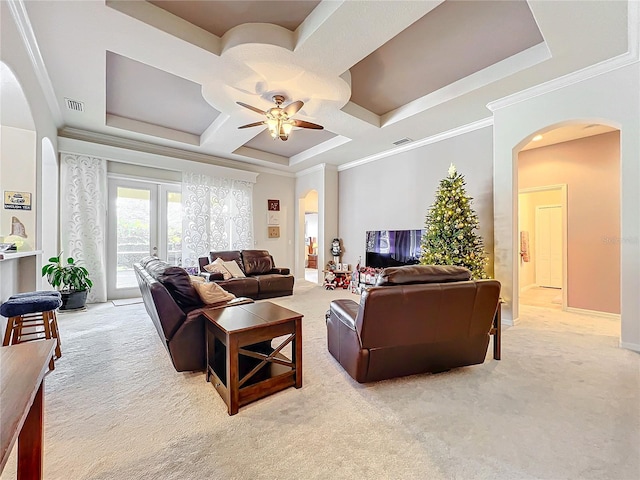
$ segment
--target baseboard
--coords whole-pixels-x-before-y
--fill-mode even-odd
[[[508,318],[508,316],[503,313],[502,312],[501,319],[501,325],[509,327],[517,325],[519,322],[519,318],[511,319],[513,318]],[[499,307],[500,308],[502,309],[505,304],[506,303],[501,303]]]
[[[636,344],[627,342],[622,342],[622,340],[619,344],[620,348],[622,348],[626,349],[640,353],[640,344]]]
[[[565,311],[572,313],[581,314],[616,320],[620,321],[620,314],[616,314],[605,312],[577,308],[575,307],[567,307]]]

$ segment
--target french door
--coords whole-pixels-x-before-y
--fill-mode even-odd
[[[109,179],[108,243],[107,248],[107,291],[109,300],[141,296],[132,265],[147,255],[154,255],[174,265],[181,265],[182,255],[181,250],[182,226],[181,197],[180,184],[163,184],[115,177]]]

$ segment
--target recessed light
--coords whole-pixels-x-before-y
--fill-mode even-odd
[[[540,134],[537,135],[532,138],[532,141],[538,141],[542,139],[544,137]]]

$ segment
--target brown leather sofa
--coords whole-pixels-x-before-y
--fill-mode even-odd
[[[437,373],[458,367],[483,363],[486,356],[493,320],[499,304],[500,284],[497,280],[470,280],[470,272],[466,268],[449,266],[403,266],[386,268],[382,272],[376,285],[363,293],[359,304],[349,299],[333,300],[327,313],[328,350],[357,382],[363,383],[425,372]]]
[[[170,265],[154,257],[146,257],[133,266],[146,309],[170,357],[176,372],[205,370],[205,340],[204,319],[201,308],[206,307],[191,284],[189,276],[184,269]],[[230,305],[251,302],[252,300],[244,298],[238,298]]]
[[[267,250],[237,250],[235,251],[211,251],[209,257],[199,257],[200,274],[210,281],[214,281],[226,290],[240,297],[248,297],[254,299],[261,299],[292,295],[294,284],[294,276],[290,274],[290,268],[277,268],[272,257]],[[205,272],[204,267],[218,258],[224,261],[235,261],[246,276],[245,278],[231,278],[225,281],[222,274]]]

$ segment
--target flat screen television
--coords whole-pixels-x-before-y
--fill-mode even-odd
[[[366,266],[378,268],[383,268],[393,266],[398,266],[414,264],[418,264],[421,254],[421,239],[423,234],[423,230],[383,230],[379,231],[366,231]]]

